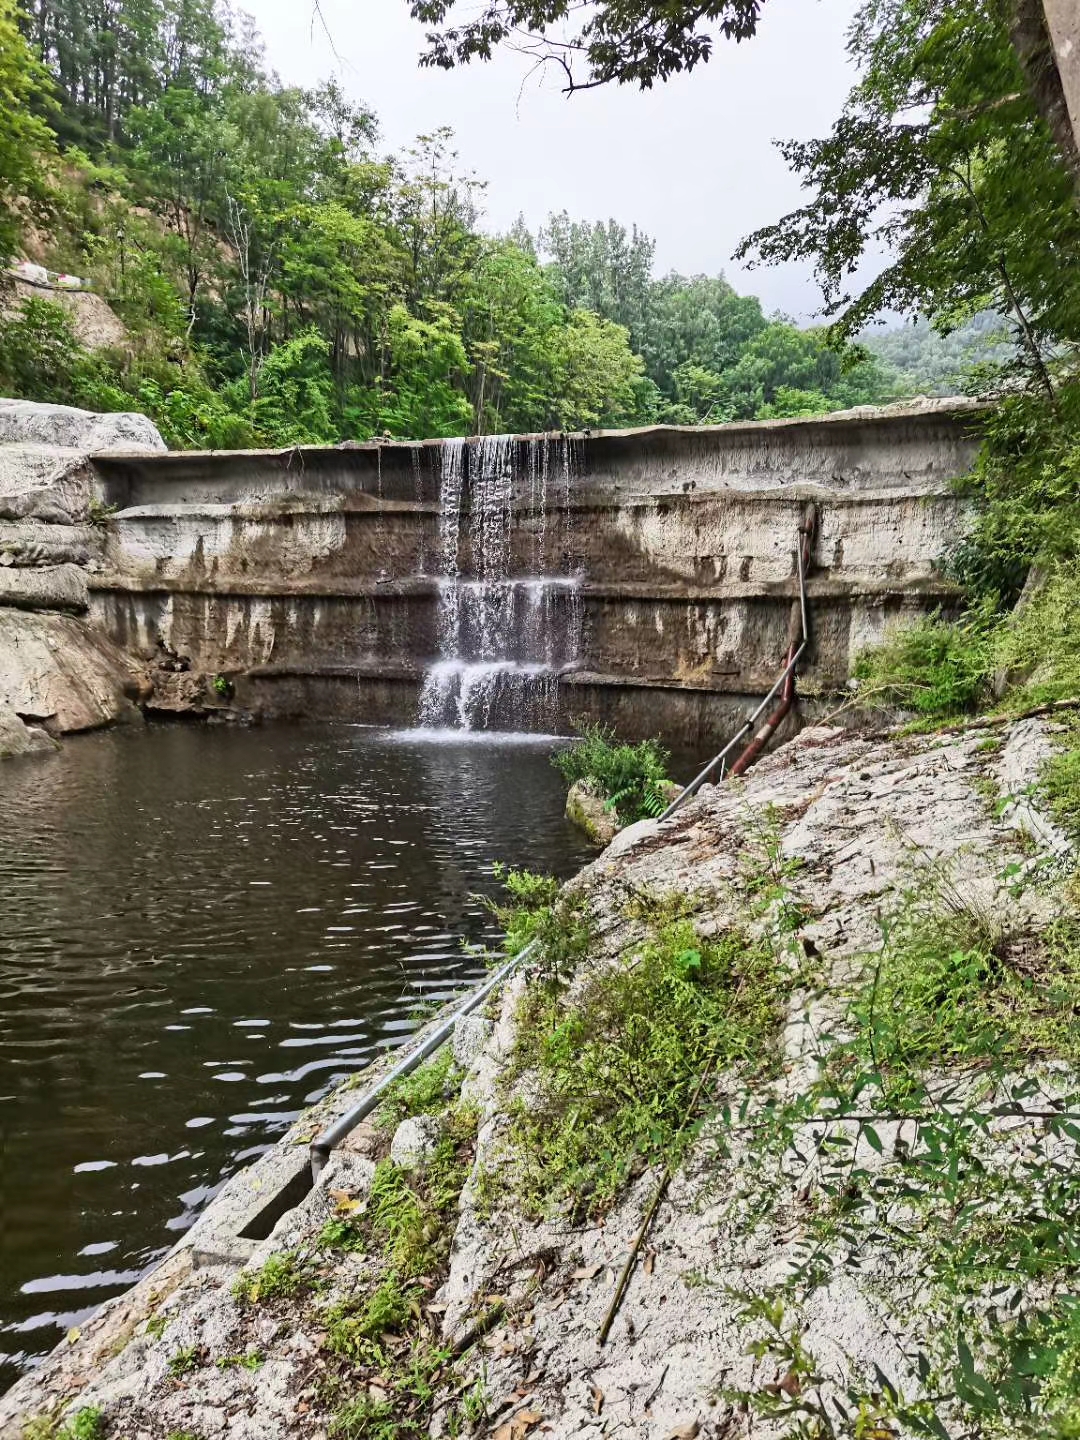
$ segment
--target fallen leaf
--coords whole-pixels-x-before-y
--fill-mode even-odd
[[[643,1267],[645,1275],[650,1275],[654,1274],[656,1254],[655,1250],[649,1249],[645,1255]]]
[[[694,1440],[700,1429],[699,1420],[695,1419],[675,1427],[666,1433],[663,1440]]]
[[[79,1327],[73,1327],[67,1331],[66,1339],[69,1344],[75,1344],[80,1337],[81,1331]]]
[[[604,1392],[597,1386],[593,1386],[591,1391],[594,1404],[594,1414],[598,1416],[600,1415],[604,1404],[605,1398]]]
[[[778,1389],[786,1395],[790,1397],[796,1397],[802,1393],[802,1387],[798,1375],[793,1371],[789,1371],[779,1383]]]
[[[572,1278],[576,1280],[590,1280],[594,1278],[603,1270],[604,1266],[599,1264],[589,1267],[579,1268],[573,1272]]]

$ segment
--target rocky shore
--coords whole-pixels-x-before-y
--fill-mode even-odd
[[[968,1435],[979,1405],[996,1405],[996,1434],[1056,1434],[1053,1383],[1071,1284],[1077,1081],[1072,1036],[1078,994],[1072,844],[1038,802],[1038,779],[1062,718],[1050,715],[905,738],[811,728],[766,759],[743,781],[706,789],[661,829],[649,820],[624,831],[568,888],[524,917],[543,938],[540,962],[511,981],[487,1015],[462,1022],[452,1048],[409,1081],[333,1155],[315,1186],[261,1240],[228,1235],[238,1198],[273,1184],[270,1168],[237,1177],[172,1256],[0,1399],[0,1436],[245,1437],[594,1436]],[[1025,1391],[1034,1429],[1008,1420],[1010,1335],[1043,1345],[1044,1389]],[[310,1139],[355,1097],[347,1090],[302,1120],[270,1159],[281,1186],[303,1173]]]

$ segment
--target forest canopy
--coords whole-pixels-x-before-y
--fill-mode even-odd
[[[12,221],[0,241],[9,252],[88,279],[124,321],[130,341],[119,348],[89,351],[77,341],[70,316],[43,289],[21,304],[0,300],[0,391],[102,409],[137,408],[152,415],[173,447],[334,442],[383,435],[410,437],[810,415],[924,390],[917,368],[904,371],[866,350],[836,346],[824,329],[802,329],[735,291],[722,276],[656,275],[652,239],[615,221],[586,224],[556,213],[533,235],[521,221],[502,237],[483,230],[484,185],[458,158],[449,129],[422,136],[402,154],[381,151],[377,116],[331,81],[311,90],[287,86],[268,70],[251,20],[216,0],[31,0],[24,12],[0,0],[0,71],[23,104],[0,120],[0,199]]]

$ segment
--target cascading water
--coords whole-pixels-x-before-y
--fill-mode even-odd
[[[427,670],[420,698],[420,723],[427,727],[550,729],[556,718],[558,677],[578,662],[582,623],[580,580],[574,573],[569,536],[569,504],[573,459],[571,440],[494,436],[472,441],[448,441],[442,450],[437,588],[438,660]],[[551,513],[559,520],[552,536]]]

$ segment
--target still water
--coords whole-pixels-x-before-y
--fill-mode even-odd
[[[174,1243],[225,1179],[272,1144],[305,1106],[415,1028],[417,1002],[449,998],[481,969],[459,943],[496,938],[476,892],[497,893],[492,867],[499,860],[566,875],[588,858],[582,840],[562,816],[563,791],[545,743],[504,737],[436,742],[423,734],[344,727],[274,727],[240,732],[177,727],[109,732],[70,740],[57,758],[0,766],[0,1388]]]

